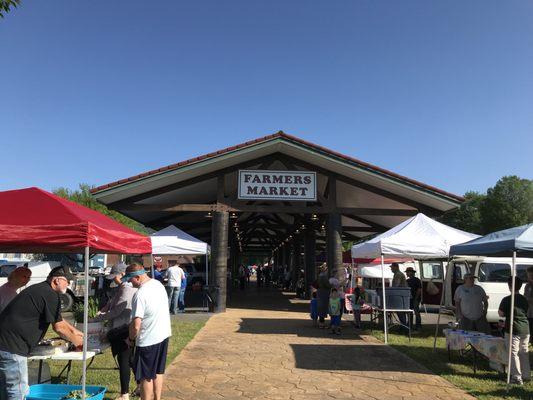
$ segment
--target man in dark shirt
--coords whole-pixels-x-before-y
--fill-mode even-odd
[[[524,380],[531,381],[528,351],[529,337],[530,336],[529,325],[527,317],[528,307],[528,302],[526,298],[518,292],[524,282],[516,276],[515,281],[514,306],[513,326],[511,352],[511,383],[522,385]],[[511,306],[511,294],[502,299],[499,308],[498,313],[500,317],[505,317],[505,334],[506,342],[509,342]],[[512,291],[512,277],[509,277],[508,284],[510,291]]]
[[[59,293],[66,293],[67,287],[72,276],[65,267],[56,267],[50,272],[46,281],[29,287],[16,296],[14,300],[3,310],[0,317],[0,400],[20,400],[25,398],[28,388],[27,365],[27,358],[33,349],[45,335],[50,325],[60,336],[78,346],[83,344],[83,334],[61,318]]]
[[[416,323],[414,329],[419,331],[421,328],[421,316],[420,311],[421,295],[422,287],[420,279],[415,276],[416,272],[412,267],[408,267],[405,271],[408,277],[406,281],[411,290],[410,307],[414,312],[415,314]],[[412,326],[412,315],[410,315],[411,321]]]

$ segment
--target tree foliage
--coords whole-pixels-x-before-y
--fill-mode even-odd
[[[15,8],[20,4],[20,0],[0,0],[0,17],[4,19],[5,14],[9,12],[11,8]]]
[[[143,225],[115,211],[111,210],[104,205],[96,201],[96,199],[91,195],[90,191],[91,187],[86,184],[79,184],[79,190],[70,190],[66,188],[59,188],[54,190],[53,193],[61,197],[97,211],[136,231],[143,234],[148,234],[149,232],[147,228]]]
[[[480,208],[480,212],[485,233],[496,231],[533,222],[533,181],[526,179],[522,179],[516,176],[507,176],[500,179],[493,188],[488,189],[486,197],[482,203]]]
[[[468,192],[464,195],[465,201],[458,209],[444,215],[441,219],[443,223],[471,233],[482,234],[484,233],[484,228],[481,220],[480,207],[486,196],[477,192]]]
[[[488,189],[486,195],[475,192],[467,192],[464,196],[466,200],[458,209],[444,215],[440,220],[444,223],[462,230],[483,235],[496,231],[526,224],[533,222],[533,181],[515,176],[505,176],[500,179],[494,187]]]

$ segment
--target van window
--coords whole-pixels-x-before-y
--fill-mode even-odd
[[[426,261],[421,263],[422,268],[422,278],[427,279],[443,279],[443,268],[441,263],[435,262],[428,262]]]
[[[508,278],[511,274],[511,265],[504,263],[481,263],[479,269],[479,274],[478,272],[480,282],[502,282],[506,283]],[[526,272],[529,265],[521,264],[517,264],[517,276],[523,280],[524,282],[527,281],[527,274]]]
[[[464,275],[469,272],[469,266],[464,262],[454,262],[453,275],[453,281],[456,282],[460,283],[464,282]]]

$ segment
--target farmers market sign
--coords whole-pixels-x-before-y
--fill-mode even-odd
[[[271,171],[249,170],[239,170],[239,182],[238,199],[287,200],[316,201],[316,172],[288,171]]]

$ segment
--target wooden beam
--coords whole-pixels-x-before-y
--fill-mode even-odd
[[[376,208],[338,207],[336,210],[328,206],[326,207],[311,206],[311,207],[302,206],[256,205],[244,205],[232,203],[228,205],[218,204],[205,204],[153,205],[137,204],[124,207],[124,210],[131,211],[142,211],[175,212],[189,211],[196,212],[214,212],[219,211],[242,212],[269,213],[276,214],[280,213],[293,214],[305,214],[309,213],[328,214],[334,210],[342,214],[371,215],[392,216],[412,216],[417,214],[418,210],[404,209]]]

